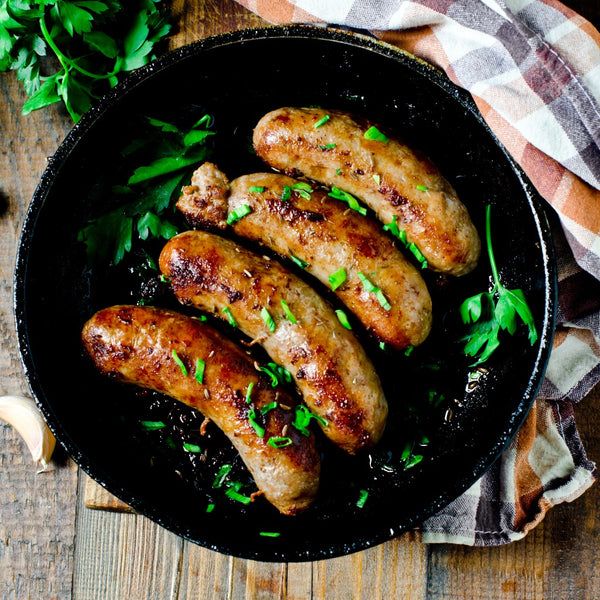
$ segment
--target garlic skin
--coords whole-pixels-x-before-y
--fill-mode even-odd
[[[34,401],[30,398],[19,396],[1,396],[0,401],[0,419],[14,427],[24,440],[32,456],[38,467],[38,473],[53,470],[54,466],[49,462],[55,447],[55,438],[43,418]]]

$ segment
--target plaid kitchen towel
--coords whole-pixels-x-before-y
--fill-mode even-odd
[[[485,120],[559,216],[563,232],[556,232],[559,273],[559,303],[556,339],[541,393],[518,435],[492,468],[469,490],[422,526],[423,542],[447,542],[483,546],[504,544],[524,537],[553,505],[578,498],[594,481],[595,465],[587,459],[574,422],[573,407],[600,379],[600,35],[589,22],[555,0],[269,0],[237,0],[272,23],[327,23],[368,30],[381,39],[396,45],[441,67],[457,85],[469,90]]]

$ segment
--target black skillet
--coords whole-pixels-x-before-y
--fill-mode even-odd
[[[437,70],[411,56],[367,38],[337,31],[297,26],[239,32],[211,38],[180,49],[135,72],[107,96],[76,125],[50,161],[33,198],[22,233],[15,272],[15,309],[21,356],[31,389],[52,430],[71,456],[91,476],[131,506],[172,531],[206,547],[245,558],[273,561],[315,560],[349,553],[378,544],[422,522],[472,485],[505,448],[525,418],[541,382],[551,346],[556,287],[551,238],[539,200],[530,183],[487,128],[470,98]],[[349,110],[367,116],[428,154],[456,187],[483,237],[483,208],[492,203],[494,242],[501,275],[507,286],[525,289],[541,338],[532,348],[523,333],[505,341],[477,382],[467,382],[470,369],[457,341],[464,332],[455,311],[461,299],[489,286],[489,268],[484,251],[477,272],[457,281],[426,274],[434,298],[435,326],[430,342],[409,357],[381,352],[372,340],[364,339],[383,381],[391,408],[387,434],[373,453],[349,460],[321,440],[323,459],[322,493],[315,507],[300,517],[284,518],[261,500],[245,508],[211,487],[218,465],[233,462],[235,477],[250,484],[247,474],[224,437],[211,427],[205,439],[196,435],[201,418],[176,402],[108,381],[96,374],[82,353],[79,340],[81,325],[95,310],[111,304],[137,301],[154,284],[134,253],[121,268],[90,268],[76,236],[79,228],[113,201],[102,191],[120,167],[120,151],[135,135],[135,123],[144,114],[187,125],[207,111],[215,115],[218,134],[214,159],[231,177],[266,167],[247,149],[253,125],[263,113],[282,105],[314,105]],[[426,436],[430,444],[412,448],[424,460],[406,470],[401,456],[406,444]],[[185,438],[207,448],[207,460],[180,450]],[[139,426],[142,419],[164,419],[168,429],[148,433]],[[154,304],[177,307],[164,289]],[[363,509],[355,506],[361,489],[370,492]],[[261,537],[260,531],[280,533],[279,537]],[[205,512],[209,501],[217,505],[211,514]]]

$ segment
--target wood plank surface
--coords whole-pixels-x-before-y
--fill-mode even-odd
[[[333,600],[422,599],[600,599],[600,525],[597,513],[600,502],[600,490],[597,485],[576,502],[553,509],[543,523],[522,542],[486,550],[449,546],[423,546],[412,533],[378,547],[346,557],[314,563],[272,564],[229,558],[186,542],[140,516],[85,509],[85,497],[95,497],[99,506],[112,501],[103,489],[93,489],[82,472],[78,486],[76,467],[67,459],[53,472],[37,476],[21,442],[10,428],[0,424],[0,600],[70,599],[117,600],[198,598],[203,600],[248,599]],[[55,107],[20,117],[21,90],[12,74],[0,77],[0,308],[0,394],[27,392],[17,354],[12,313],[12,274],[17,236],[33,189],[45,165],[45,157],[52,154],[71,124],[62,111]],[[174,0],[179,26],[169,45],[176,47],[214,33],[266,24],[231,0]],[[578,422],[591,458],[600,462],[600,387],[577,408]],[[569,4],[600,24],[600,4],[597,0],[577,0]]]

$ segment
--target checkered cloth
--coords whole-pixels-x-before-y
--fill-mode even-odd
[[[557,334],[543,387],[532,411],[509,448],[478,482],[442,511],[422,524],[424,542],[447,542],[483,546],[504,544],[524,537],[553,505],[578,498],[594,481],[595,465],[587,459],[574,422],[573,404],[583,398],[600,378],[600,149],[600,35],[588,21],[554,0],[269,0],[237,0],[270,22],[330,23],[366,30],[441,67],[456,84],[470,91],[485,120],[559,216],[563,231],[555,234],[559,267],[559,302]]]

